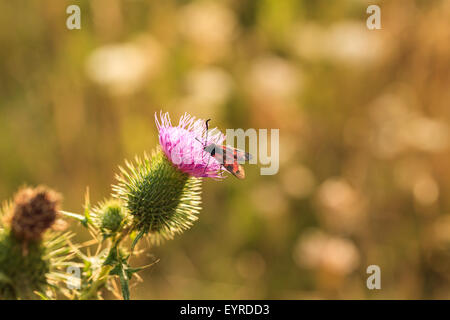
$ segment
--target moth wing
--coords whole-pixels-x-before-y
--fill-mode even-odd
[[[252,157],[250,154],[242,150],[230,147],[231,146],[222,146],[223,150],[223,153],[225,153],[225,162],[229,162],[227,163],[233,162],[237,160],[240,163],[250,160]]]
[[[236,162],[232,164],[224,164],[225,169],[236,177],[240,179],[244,179],[245,177],[245,172],[243,166],[242,166]]]
[[[235,161],[236,163],[235,153],[234,149],[228,146],[221,146],[220,149],[221,149],[220,152],[221,159],[223,164],[229,164],[233,165]]]
[[[252,155],[251,154],[241,150],[237,149],[237,157],[238,161],[248,161],[252,159]]]

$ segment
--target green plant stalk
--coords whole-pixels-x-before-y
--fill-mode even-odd
[[[99,276],[97,278],[91,286],[89,290],[81,295],[79,299],[82,300],[88,300],[96,296],[101,289],[105,286],[108,279],[109,274],[113,267],[108,265],[103,265],[100,272]]]
[[[114,267],[110,265],[103,265],[97,278],[92,284],[89,290],[80,296],[79,300],[88,300],[92,298],[97,296],[98,292],[105,286],[108,280],[111,271]],[[111,250],[117,250],[119,244],[123,239],[129,232],[131,228],[126,228],[121,232],[113,242],[110,248],[108,255],[113,251]]]

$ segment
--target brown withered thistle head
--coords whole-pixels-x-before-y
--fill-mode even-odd
[[[61,198],[59,194],[43,186],[40,186],[36,188],[24,188],[18,191],[15,196],[13,205],[11,209],[10,224],[11,230],[16,237],[21,239],[26,242],[39,240],[44,232],[53,225],[57,217]]]

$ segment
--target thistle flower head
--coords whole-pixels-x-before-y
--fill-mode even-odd
[[[215,128],[210,130],[207,135],[205,120],[196,118],[186,114],[180,118],[178,126],[173,126],[168,113],[161,114],[159,120],[155,113],[156,124],[159,131],[159,142],[164,153],[171,162],[181,171],[195,177],[203,177],[222,178],[221,173],[223,169],[220,163],[207,152],[204,150],[204,146],[213,143],[221,146],[225,136]]]
[[[44,231],[52,226],[56,219],[59,208],[60,198],[59,194],[47,188],[41,186],[34,189],[30,188],[23,188],[17,193],[14,199],[14,205],[10,217],[11,232],[18,238],[27,241],[35,241],[40,239]]]
[[[161,113],[159,119],[155,113],[156,125],[159,132],[160,147],[149,158],[146,154],[143,159],[136,157],[135,163],[126,162],[127,169],[120,168],[121,174],[117,176],[118,184],[113,186],[114,196],[122,200],[133,219],[133,228],[139,231],[139,235],[150,234],[150,238],[154,243],[158,243],[165,239],[172,239],[174,235],[188,229],[198,217],[201,201],[201,177],[222,178],[222,165],[203,148],[211,144],[222,144],[224,138],[223,134],[214,129],[207,133],[206,121],[185,114],[181,117],[178,126],[172,126],[168,113]]]
[[[141,233],[150,233],[150,240],[157,244],[166,239],[172,239],[174,235],[188,229],[198,217],[197,216],[200,210],[201,196],[201,179],[191,176],[175,167],[168,159],[159,147],[149,158],[146,154],[143,159],[136,157],[135,163],[127,162],[127,169],[121,168],[121,175],[117,176],[119,183],[113,187],[115,197],[121,199],[132,216],[135,228]]]
[[[6,203],[0,210],[0,246],[0,299],[37,299],[36,291],[48,297],[57,295],[49,288],[59,288],[56,283],[65,280],[62,270],[67,267],[67,262],[71,257],[71,251],[67,244],[71,236],[70,233],[44,232],[53,225],[57,216],[60,198],[58,194],[51,190],[43,187],[33,188],[23,188],[17,193],[13,201]]]

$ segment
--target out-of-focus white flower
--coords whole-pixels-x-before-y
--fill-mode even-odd
[[[91,53],[86,62],[86,72],[89,78],[94,82],[107,88],[113,94],[121,95],[133,93],[143,85],[146,80],[158,73],[161,62],[162,54],[160,45],[152,38],[148,37],[142,37],[133,42],[106,45],[98,48]]]
[[[218,67],[204,67],[202,68],[194,69],[187,74],[184,83],[186,94],[174,101],[175,108],[181,113],[184,113],[186,109],[193,113],[197,114],[201,117],[210,118],[214,119],[220,117],[220,112],[223,106],[229,99],[234,89],[234,85],[233,80],[229,73]]]
[[[225,103],[229,97],[232,91],[232,80],[230,75],[222,69],[215,67],[209,67],[204,69],[194,70],[189,73],[186,78],[186,87],[188,95],[198,103],[199,103],[203,106],[215,105]]]
[[[324,27],[318,24],[310,23],[294,27],[291,34],[292,45],[294,50],[300,57],[310,60],[318,60],[323,59],[350,66],[361,67],[375,63],[381,59],[386,55],[386,40],[378,33],[372,32],[366,27],[364,23],[355,21],[347,21],[337,23],[329,27]]]
[[[297,66],[294,65],[284,59],[274,56],[266,56],[255,60],[251,68],[249,76],[249,84],[251,93],[255,96],[263,99],[266,97],[278,99],[285,99],[294,97],[300,88],[301,82],[300,74]]]
[[[334,24],[329,31],[326,37],[326,51],[330,60],[335,60],[338,62],[359,66],[376,62],[384,53],[384,44],[378,33],[370,31],[363,22],[357,22],[350,21]]]
[[[449,133],[450,131],[448,125],[442,121],[419,116],[415,117],[412,117],[405,127],[403,131],[405,139],[409,145],[423,151],[436,152],[446,149],[449,145]]]
[[[350,240],[343,238],[330,236],[318,230],[314,230],[306,233],[299,238],[293,252],[293,258],[298,266],[313,269],[325,270],[326,271],[337,274],[346,275],[354,271],[359,266],[360,260],[360,255],[355,245]]]
[[[347,211],[349,207],[353,205],[357,200],[357,196],[354,190],[347,182],[343,180],[333,179],[329,179],[321,185],[318,193],[320,202],[326,207],[334,211]]]
[[[377,98],[371,105],[370,113],[374,126],[372,131],[370,144],[375,154],[381,158],[391,158],[404,151],[407,147],[401,129],[408,120],[410,116],[410,112],[407,106],[407,102],[403,99],[403,95],[394,93],[386,93]]]
[[[408,108],[409,104],[414,103],[414,101],[406,101],[405,94],[399,93],[388,93],[382,95],[373,102],[371,106],[371,117],[374,124],[371,143],[374,153],[383,158],[391,158],[411,147],[412,148],[427,152],[437,152],[445,150],[449,146],[450,138],[449,140],[450,129],[447,123],[440,120],[425,117],[415,112]]]
[[[282,174],[281,178],[283,189],[287,194],[293,197],[298,198],[304,198],[310,195],[313,191],[316,183],[314,175],[310,169],[301,165],[297,165],[292,167],[288,167]]]
[[[234,14],[230,9],[217,2],[204,2],[195,2],[186,6],[180,11],[179,20],[179,27],[182,34],[195,45],[199,46],[203,52],[199,53],[211,56],[222,55],[228,48],[231,42],[235,38],[237,31],[237,26]]]
[[[429,164],[426,163],[417,159],[407,159],[400,162],[395,166],[394,175],[396,183],[401,189],[411,192],[416,202],[425,206],[430,205],[436,202],[439,196],[439,188],[438,184],[429,171]]]
[[[423,175],[418,178],[414,184],[413,189],[413,194],[416,201],[422,205],[430,205],[437,201],[439,194],[439,188],[436,181],[434,180],[432,176],[428,175]]]
[[[326,29],[318,24],[314,23],[306,23],[295,26],[292,30],[291,35],[291,39],[290,43],[293,48],[294,52],[299,56],[304,59],[311,60],[323,59],[325,54],[325,45]]]
[[[351,186],[343,179],[328,179],[318,188],[317,198],[319,209],[319,213],[324,222],[327,226],[340,231],[348,232],[353,231],[357,228],[362,226],[362,222],[365,217],[365,202],[359,192]]]

